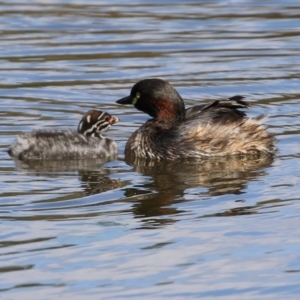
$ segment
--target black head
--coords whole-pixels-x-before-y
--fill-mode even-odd
[[[166,81],[159,79],[146,79],[139,82],[134,85],[129,96],[123,98],[118,100],[117,103],[122,104],[133,104],[137,109],[146,113],[162,122],[171,123],[175,123],[184,121],[185,115],[185,108],[184,103],[181,97],[174,87]]]
[[[119,119],[115,117],[113,117],[109,114],[108,113],[97,110],[90,110],[83,116],[78,126],[78,132],[84,135],[85,136],[100,136],[100,133],[107,130],[110,126],[119,121]]]

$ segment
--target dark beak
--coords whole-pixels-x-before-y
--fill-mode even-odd
[[[116,101],[116,103],[121,104],[132,104],[133,100],[132,96],[129,96],[122,98]]]

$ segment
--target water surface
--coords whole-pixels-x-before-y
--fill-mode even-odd
[[[299,184],[300,96],[299,80],[300,58],[300,4],[295,1],[150,1],[135,1],[130,4],[114,1],[5,1],[0,1],[0,98],[0,219],[1,225],[0,246],[1,299],[54,299],[59,297],[76,299],[161,298],[180,299],[193,298],[210,299],[218,297],[222,299],[298,299],[300,292],[299,220],[300,210]],[[123,153],[126,140],[149,117],[131,107],[117,105],[114,101],[128,94],[132,85],[139,79],[157,77],[171,81],[189,106],[239,94],[245,96],[250,103],[249,116],[268,115],[267,125],[277,138],[278,154],[272,159],[214,159],[194,162],[150,164],[125,161]],[[12,160],[5,151],[18,133],[38,128],[75,128],[84,112],[92,108],[106,110],[122,120],[106,133],[119,143],[119,158],[113,161],[99,160],[29,163]]]

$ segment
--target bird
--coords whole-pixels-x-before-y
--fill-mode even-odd
[[[75,130],[35,130],[31,132],[20,134],[11,145],[8,150],[9,155],[16,159],[28,161],[33,160],[55,160],[76,159],[95,158],[113,156],[117,154],[117,145],[115,141],[107,137],[100,135],[112,125],[120,121],[118,118],[112,116],[106,112],[98,110],[91,110],[85,113],[78,125],[77,131]]]
[[[273,155],[276,151],[274,135],[267,131],[263,123],[266,117],[262,116],[254,118],[247,117],[245,112],[240,110],[249,107],[243,96],[234,96],[227,99],[215,100],[208,104],[194,106],[186,109],[183,99],[173,86],[167,81],[157,78],[151,78],[142,80],[134,84],[129,95],[116,101],[119,104],[132,104],[138,110],[148,114],[151,118],[133,133],[128,140],[125,147],[125,156],[130,157],[158,160],[169,160],[230,155]]]

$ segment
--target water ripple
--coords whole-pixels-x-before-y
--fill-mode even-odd
[[[143,0],[126,3],[115,1],[78,1],[66,0],[25,2],[21,0],[1,1],[0,79],[0,220],[1,224],[0,247],[1,275],[0,293],[6,298],[53,299],[59,297],[79,299],[120,298],[183,298],[262,299],[298,298],[299,294],[299,171],[299,143],[300,129],[298,108],[300,93],[299,85],[300,39],[299,29],[300,5],[293,0],[281,1],[176,1]],[[126,140],[149,117],[133,108],[116,105],[115,100],[128,94],[133,83],[148,77],[159,77],[169,80],[179,91],[188,106],[238,94],[244,95],[251,104],[248,115],[268,114],[267,124],[278,140],[278,152],[275,158],[264,160],[222,159],[153,165],[138,161],[125,161],[123,153]],[[39,128],[76,128],[82,114],[92,108],[102,109],[122,119],[107,134],[115,139],[119,146],[119,157],[116,161],[96,160],[27,163],[11,160],[6,150],[17,134]]]

